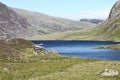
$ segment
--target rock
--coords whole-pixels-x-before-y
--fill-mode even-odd
[[[119,75],[119,72],[116,70],[109,69],[105,69],[103,70],[98,72],[97,74],[101,75],[102,76],[115,76]]]
[[[57,54],[59,53],[55,50],[54,49],[46,50],[43,46],[35,45],[34,48],[35,54]]]
[[[120,0],[117,0],[117,1],[112,8],[110,12],[109,19],[116,17],[118,17],[120,14]]]
[[[9,71],[9,69],[7,68],[3,68],[4,71]]]
[[[56,50],[52,49],[48,50],[48,53],[51,54],[58,54],[58,52]]]
[[[41,53],[42,54],[46,52],[44,51],[46,51],[44,47],[37,45],[35,45],[34,48],[35,54]]]

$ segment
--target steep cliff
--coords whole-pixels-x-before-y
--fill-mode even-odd
[[[109,18],[113,18],[119,16],[120,16],[120,0],[118,0],[113,6],[110,12],[109,17]]]

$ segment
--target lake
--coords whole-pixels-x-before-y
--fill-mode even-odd
[[[112,44],[116,44],[119,42],[105,41],[98,41],[82,40],[78,41],[74,40],[69,41],[59,40],[47,40],[41,41],[43,40],[37,41],[39,40],[35,40],[31,42],[34,42],[36,44],[43,44],[44,47],[49,50],[49,49],[53,49],[59,52],[60,55],[69,56],[81,58],[91,58],[105,60],[120,60],[120,50],[106,49],[97,49],[94,47],[99,46]]]

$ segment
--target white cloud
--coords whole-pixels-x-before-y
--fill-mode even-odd
[[[106,8],[102,10],[95,10],[83,11],[79,13],[73,14],[63,15],[58,17],[62,17],[75,20],[79,20],[83,18],[97,19],[105,19],[109,16],[110,8]]]

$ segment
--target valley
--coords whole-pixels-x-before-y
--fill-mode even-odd
[[[120,36],[119,32],[120,28],[120,21],[119,23],[120,19],[120,12],[119,14],[120,8],[120,1],[118,0],[114,5],[111,10],[109,15],[108,19],[98,25],[96,26],[98,27],[93,28],[89,28],[84,30],[70,31],[59,33],[55,33],[43,35],[35,37],[31,37],[30,39],[45,40],[43,39],[48,40],[80,40],[82,39],[87,40],[85,39],[90,40],[107,40],[116,41],[120,41]],[[56,36],[57,35],[59,36]]]
[[[120,58],[119,54],[120,50],[120,44],[116,43],[120,41],[120,0],[117,0],[117,1],[114,5],[110,11],[109,17],[105,20],[104,21],[100,19],[92,19],[86,18],[80,21],[76,21],[68,19],[58,17],[54,17],[49,15],[38,12],[31,11],[17,8],[9,7],[3,3],[0,2],[0,80],[120,80]],[[106,73],[105,70],[109,70]],[[93,15],[88,14],[91,16]],[[110,72],[112,71],[113,73]],[[117,74],[114,73],[116,72]]]

